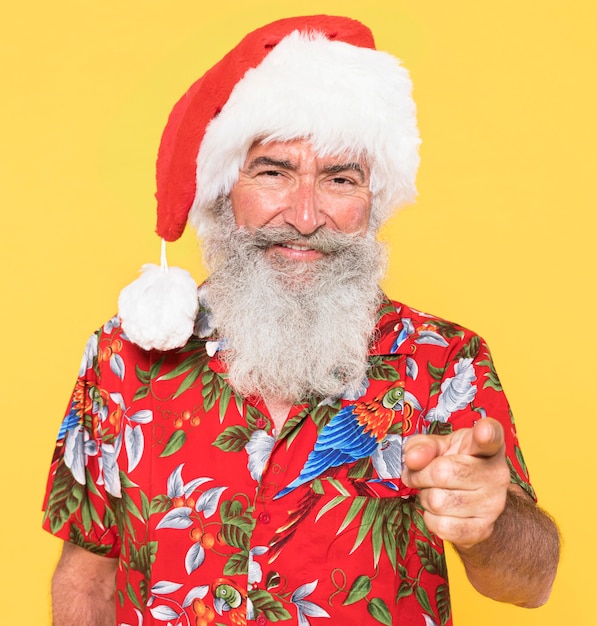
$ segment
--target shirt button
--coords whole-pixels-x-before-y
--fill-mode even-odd
[[[258,625],[259,626],[266,626],[268,622],[268,621],[265,615],[263,614],[261,614],[257,617],[256,622]]]
[[[269,513],[265,512],[261,512],[258,517],[259,522],[263,523],[264,524],[269,524],[271,520],[271,517]]]

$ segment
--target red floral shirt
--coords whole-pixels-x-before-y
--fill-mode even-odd
[[[361,625],[367,623],[437,626],[452,623],[443,544],[425,527],[416,492],[401,483],[403,439],[417,432],[448,433],[489,415],[504,424],[511,478],[532,494],[511,415],[486,344],[478,336],[458,326],[387,300],[380,311],[376,342],[371,351],[369,375],[358,398],[320,399],[295,406],[276,440],[268,410],[257,398],[240,398],[228,384],[213,339],[194,336],[185,347],[171,352],[144,351],[127,340],[115,318],[94,334],[87,345],[76,387],[60,430],[46,493],[44,527],[55,535],[106,557],[119,557],[116,604],[118,625],[236,625],[284,622],[303,626],[321,624]],[[209,328],[206,311],[197,328]]]

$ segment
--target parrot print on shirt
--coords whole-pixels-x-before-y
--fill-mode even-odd
[[[371,456],[384,440],[398,410],[402,410],[404,406],[404,386],[396,386],[373,399],[347,406],[338,412],[320,433],[310,454],[298,477],[287,486],[276,494],[275,498],[282,497],[298,487],[320,476],[327,470]]]

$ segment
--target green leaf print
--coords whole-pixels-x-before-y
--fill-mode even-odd
[[[232,387],[228,384],[224,382],[222,386],[219,402],[219,416],[220,422],[224,422],[223,421],[228,410],[229,403],[231,398],[233,394]]]
[[[383,529],[385,525],[385,521],[381,513],[375,517],[372,529],[372,534],[371,538],[373,550],[374,563],[376,567],[378,565],[383,545]]]
[[[436,591],[436,600],[440,621],[440,626],[444,626],[449,621],[451,614],[451,610],[449,588],[447,584],[440,584]]]
[[[318,521],[325,513],[346,501],[346,497],[342,496],[336,496],[331,500],[324,505],[317,515],[315,521]],[[323,489],[322,493],[317,495],[323,495]],[[317,492],[314,488],[314,492],[317,493]]]
[[[428,361],[427,366],[429,373],[433,379],[440,382],[443,378],[446,370],[446,366],[434,366]]]
[[[252,430],[257,429],[257,421],[265,419],[268,424],[270,420],[257,408],[247,403],[246,410],[246,422],[248,427]]]
[[[109,545],[99,545],[94,542],[90,542],[86,541],[79,528],[73,525],[70,529],[69,538],[70,542],[91,552],[103,556],[108,554],[112,547]]]
[[[151,379],[150,372],[146,370],[141,369],[139,365],[137,364],[136,363],[135,369],[136,375],[138,380],[145,385],[148,385]]]
[[[139,599],[132,584],[129,581],[126,586],[126,590],[128,598],[129,598],[136,608],[143,612],[144,607],[142,603]]]
[[[168,381],[183,375],[187,374],[172,397],[174,398],[178,397],[187,390],[197,381],[208,361],[208,356],[204,349],[199,349],[194,352],[178,365],[170,371],[158,377],[157,380],[162,381]]]
[[[413,588],[411,584],[407,580],[403,580],[397,592],[396,601],[400,600],[402,598],[410,596],[413,592]]]
[[[225,500],[220,507],[220,514],[223,522],[233,522],[238,518],[243,518],[252,524],[251,509],[246,511],[242,503],[238,500]]]
[[[182,430],[176,430],[170,437],[164,449],[160,455],[162,458],[170,456],[174,454],[180,450],[184,444],[186,440],[186,433]]]
[[[433,434],[444,435],[449,434],[453,432],[453,424],[449,422],[441,422],[437,420],[433,420],[430,424],[428,429],[427,434]]]
[[[369,577],[362,575],[357,578],[350,589],[347,597],[343,604],[345,606],[352,604],[366,597],[371,590],[371,581]]]
[[[354,500],[350,507],[344,520],[338,531],[338,535],[345,530],[358,514],[366,503],[367,502],[367,498],[363,496],[356,496]]]
[[[510,459],[506,458],[510,473],[510,478],[511,482],[518,485],[525,491],[534,499],[536,499],[536,495],[534,489],[526,482],[520,476],[517,470]]]
[[[133,402],[135,402],[144,398],[148,396],[150,391],[150,390],[149,386],[142,386],[138,388],[133,397]]]
[[[222,389],[225,384],[224,378],[210,369],[206,369],[202,377],[202,390],[201,390],[204,401],[204,409],[206,412],[215,406],[216,401],[221,397]]]
[[[165,494],[160,494],[152,498],[149,508],[149,514],[162,513],[169,511],[173,506],[171,498]]]
[[[318,432],[320,432],[323,427],[328,424],[331,419],[336,415],[340,408],[340,402],[336,402],[332,405],[324,404],[319,404],[310,408],[308,412],[314,424],[317,426]]]
[[[386,362],[385,360],[378,356],[374,356],[369,358],[369,371],[368,371],[370,378],[376,380],[393,381],[399,380],[400,376],[395,367]]]
[[[525,475],[528,475],[528,470],[523,456],[520,447],[515,445],[514,449],[515,451],[515,455],[521,467],[521,468]]]
[[[232,426],[225,429],[216,439],[213,444],[215,446],[226,452],[239,452],[243,450],[250,439],[251,433],[246,427],[236,426]]]
[[[430,541],[435,541],[428,529],[425,523],[422,513],[413,504],[412,509],[412,520],[415,526],[420,533]]]
[[[93,523],[97,524],[100,527],[102,527],[102,523],[97,512],[95,508],[91,503],[89,499],[85,497],[81,502],[81,516],[84,528],[86,534],[89,534],[91,531]]]
[[[450,339],[454,337],[458,337],[462,338],[465,334],[463,330],[452,323],[445,320],[435,318],[431,324],[437,328],[442,336],[447,339]]]
[[[386,299],[378,311],[378,316],[377,318],[378,322],[384,315],[390,314],[394,314],[396,312],[396,308],[392,302]]]
[[[430,615],[434,615],[431,605],[427,591],[421,586],[416,586],[414,592],[417,599],[422,608]]]
[[[497,374],[495,367],[492,360],[489,358],[478,363],[481,366],[487,366],[489,369],[489,371],[485,373],[486,380],[483,385],[483,389],[491,388],[498,392],[502,392],[502,386]]]
[[[438,575],[444,578],[447,576],[447,570],[444,557],[430,544],[420,540],[416,540],[417,553],[421,559],[421,563],[427,572]]]
[[[47,506],[45,514],[45,518],[49,519],[52,533],[56,533],[62,528],[64,524],[79,507],[83,499],[85,490],[83,486],[76,482],[71,472],[62,459],[61,459],[57,466],[53,487]]]
[[[362,516],[358,534],[352,549],[353,552],[364,540],[370,532],[374,522],[378,515],[379,511],[379,498],[370,498],[368,501]]]
[[[320,478],[316,478],[312,481],[311,486],[311,488],[314,494],[319,495],[323,495],[325,494],[325,490],[323,486],[322,480]],[[340,497],[340,500],[342,501],[345,499]],[[320,512],[320,516],[322,514],[323,510]]]
[[[126,490],[122,490],[122,500],[126,509],[131,515],[135,517],[141,521],[145,521],[144,517],[134,501],[127,492]]]
[[[462,358],[474,358],[478,355],[481,345],[481,337],[474,335],[470,341],[463,345],[463,346],[457,354],[454,360],[458,360]]]
[[[245,510],[242,504],[237,500],[228,500],[223,502],[220,508],[220,516],[222,521],[221,534],[222,538],[227,545],[241,550],[248,554],[250,546],[250,537],[255,524],[255,520],[252,515],[252,509],[250,508]]]
[[[250,546],[250,529],[240,524],[227,523],[222,525],[221,530],[221,534],[222,538],[227,545],[233,547],[244,550],[248,553]]]
[[[385,602],[380,598],[373,598],[369,603],[367,608],[370,615],[377,621],[387,626],[392,626],[392,620],[390,612]]]
[[[396,571],[397,565],[397,545],[395,533],[395,529],[387,525],[384,525],[383,532],[383,541],[385,550],[388,557],[391,563],[393,570]]]
[[[259,589],[254,590],[249,590],[249,596],[255,609],[257,615],[264,614],[267,619],[271,621],[279,621],[290,620],[292,617],[288,611],[283,607],[282,603],[275,599],[269,592]]]
[[[176,391],[173,396],[174,399],[177,398],[194,385],[201,373],[201,370],[198,368],[189,373],[184,379]]]
[[[167,381],[178,377],[192,370],[200,372],[207,360],[207,356],[205,352],[199,351],[192,354],[170,371],[160,376],[157,380],[162,381]],[[153,379],[156,376],[152,376]]]
[[[373,465],[370,457],[360,459],[350,466],[348,472],[348,477],[353,479],[372,478],[373,476]]]
[[[239,553],[231,556],[226,563],[223,570],[224,575],[229,576],[243,575],[247,574],[248,570],[248,553]]]

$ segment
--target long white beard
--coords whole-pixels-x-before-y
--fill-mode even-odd
[[[234,225],[228,200],[220,208],[220,223],[204,240],[205,260],[212,271],[205,290],[206,303],[212,314],[218,337],[226,342],[220,355],[228,369],[230,384],[243,396],[255,395],[276,400],[301,401],[312,395],[322,398],[358,395],[367,373],[369,350],[376,322],[376,313],[383,297],[378,282],[385,267],[385,248],[371,235],[349,235],[321,229],[308,237],[301,236],[293,227],[252,229],[238,228]],[[287,242],[293,240],[304,242],[326,253],[322,259],[310,262],[294,262],[275,254],[266,255],[266,251],[274,242]]]

